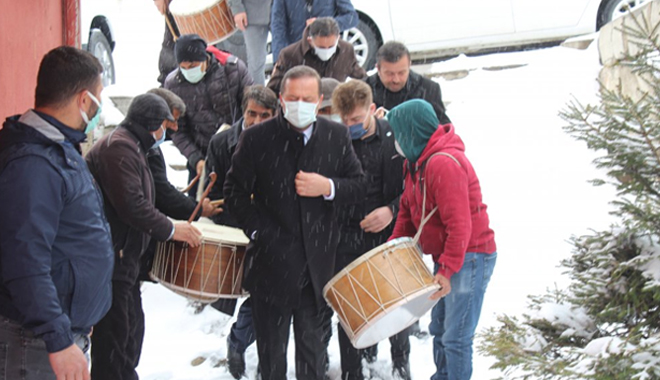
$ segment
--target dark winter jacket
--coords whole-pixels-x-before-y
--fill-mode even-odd
[[[391,224],[379,233],[367,233],[360,227],[360,223],[369,213],[378,208],[385,206],[390,207],[395,219],[398,212],[400,196],[403,190],[403,158],[396,151],[394,147],[394,136],[390,126],[385,120],[377,120],[375,134],[364,139],[353,140],[352,144],[356,154],[360,161],[367,180],[367,190],[364,199],[358,203],[339,207],[340,242],[337,251],[337,263],[343,263],[342,267],[349,262],[370,250],[386,242],[391,234],[394,226],[394,219]],[[349,256],[340,258],[340,255]]]
[[[314,124],[311,137],[305,146],[303,135],[288,124],[281,115],[242,131],[224,187],[226,206],[240,224],[247,236],[253,238],[247,248],[243,286],[254,297],[259,297],[268,302],[294,307],[299,306],[302,287],[311,282],[318,305],[323,305],[322,289],[334,273],[335,256],[339,237],[335,208],[341,205],[354,203],[364,199],[365,179],[358,159],[354,153],[346,127],[320,117]],[[317,173],[333,180],[335,188],[334,201],[326,200],[322,197],[301,197],[297,195],[294,181],[297,173],[301,171]]]
[[[423,99],[431,104],[441,124],[446,124],[451,122],[445,112],[445,107],[442,100],[441,90],[439,84],[410,70],[409,78],[403,89],[395,93],[388,90],[382,83],[377,73],[370,76],[366,79],[366,83],[372,88],[374,103],[379,107],[383,107],[389,110],[409,99]]]
[[[213,136],[210,143],[206,160],[207,173],[215,172],[217,176],[216,181],[209,194],[210,199],[215,200],[224,198],[223,189],[226,175],[231,165],[231,159],[236,147],[240,135],[242,131],[243,121],[241,117],[232,127]],[[231,216],[231,212],[224,206],[223,212],[217,215],[212,218],[215,223],[235,227],[239,227],[238,221]]]
[[[341,31],[347,30],[356,26],[359,22],[358,15],[353,6],[350,0],[274,0],[272,6],[271,15],[272,53],[274,62],[278,61],[280,52],[286,47],[298,41],[302,38],[306,25],[306,20],[310,18],[327,17],[333,17],[337,22]],[[307,4],[312,3],[311,7]]]
[[[0,135],[0,315],[17,322],[44,340],[48,352],[57,352],[73,344],[73,333],[86,334],[106,313],[111,305],[111,278],[114,258],[109,226],[104,215],[102,198],[85,162],[76,147],[86,138],[83,132],[73,130],[51,117],[29,111],[25,115],[8,118]]]
[[[125,119],[117,128],[97,142],[86,156],[89,167],[104,195],[106,214],[111,227],[116,262],[113,279],[134,283],[138,278],[140,258],[152,237],[159,241],[166,241],[173,233],[173,224],[166,216],[155,208],[155,192],[154,183],[147,159],[147,151],[155,141],[151,135],[145,128]]]
[[[496,252],[496,247],[493,230],[489,228],[489,219],[486,206],[483,202],[479,181],[471,164],[465,155],[465,146],[451,124],[441,125],[431,137],[420,157],[407,173],[405,180],[405,190],[402,196],[397,220],[391,239],[407,236],[412,238],[419,227],[422,216],[423,188],[422,184],[426,184],[427,194],[425,211],[426,215],[437,206],[437,210],[423,229],[419,242],[424,253],[433,255],[434,261],[440,264],[439,273],[448,278],[459,271],[463,265],[465,253],[470,252],[490,254]],[[452,156],[433,155],[441,151]],[[401,128],[411,128],[409,124]]]
[[[163,86],[168,75],[179,66],[178,65],[174,53],[174,48],[175,42],[169,26],[166,23],[164,35],[159,56],[159,60],[158,64],[159,68],[159,75],[157,79],[159,83]],[[178,28],[171,13],[168,11],[166,15],[170,22],[170,24],[177,35],[179,35]]]
[[[312,68],[317,71],[321,78],[333,78],[341,82],[345,82],[348,77],[358,79],[362,79],[366,78],[366,71],[361,67],[356,58],[354,49],[351,43],[345,41],[340,38],[338,44],[336,52],[329,60],[325,61],[319,59],[307,38],[308,29],[305,29],[303,39],[283,49],[280,54],[271,77],[268,83],[268,87],[272,89],[275,93],[279,93],[281,81],[288,70],[299,65],[304,65]]]
[[[210,59],[206,74],[200,82],[193,84],[187,81],[178,69],[171,73],[166,80],[164,87],[172,91],[180,97],[186,104],[186,113],[179,120],[179,130],[172,135],[173,142],[181,152],[188,160],[190,167],[194,168],[199,160],[203,160],[207,152],[207,148],[211,138],[224,123],[232,124],[242,116],[241,105],[244,88],[253,84],[252,80],[244,63],[237,58],[213,47],[208,47]]]

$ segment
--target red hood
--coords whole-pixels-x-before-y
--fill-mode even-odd
[[[455,134],[455,127],[451,124],[446,124],[444,125],[440,125],[434,134],[432,135],[417,161],[419,163],[423,162],[432,155],[441,151],[448,153],[454,151],[465,152],[465,146],[460,137]]]

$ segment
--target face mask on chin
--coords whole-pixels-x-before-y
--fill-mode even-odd
[[[283,101],[284,105],[284,118],[295,127],[299,129],[304,129],[316,121],[316,110],[319,103],[312,103],[301,101]]]
[[[202,65],[201,65],[188,69],[180,68],[182,74],[187,81],[193,84],[200,82],[204,77],[206,73],[205,71],[202,71]]]
[[[85,134],[89,133],[95,129],[99,125],[100,118],[102,111],[102,106],[98,99],[94,96],[91,92],[87,91],[87,94],[97,106],[97,110],[92,118],[90,119],[86,112],[80,108],[79,109],[82,118],[86,126],[84,132]]]

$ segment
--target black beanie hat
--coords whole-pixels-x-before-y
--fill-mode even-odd
[[[175,44],[175,57],[178,64],[187,61],[193,62],[206,61],[207,57],[206,49],[208,44],[197,34],[187,34],[178,38]]]
[[[175,121],[165,100],[155,94],[147,93],[135,97],[131,103],[127,112],[126,119],[127,119],[145,128],[149,131],[155,131],[159,129],[165,119],[172,121]]]

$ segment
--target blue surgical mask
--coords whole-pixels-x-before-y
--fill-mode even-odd
[[[165,140],[166,136],[166,130],[161,124],[161,128],[163,131],[161,138],[156,138],[155,134],[152,133],[152,137],[154,138],[155,142],[152,146],[151,149],[155,149],[159,147]]]
[[[349,126],[349,129],[352,140],[357,140],[363,137],[367,132],[367,131],[364,127],[364,123],[360,123]]]
[[[316,114],[318,103],[312,103],[301,101],[284,101],[284,106],[285,110],[284,114],[284,118],[288,121],[295,127],[299,129],[304,129],[316,121]]]
[[[96,112],[94,116],[90,120],[87,114],[80,108],[79,110],[84,121],[86,125],[85,131],[84,132],[85,134],[89,133],[95,129],[99,125],[100,118],[102,111],[102,106],[98,99],[87,90],[87,94],[98,107]]]
[[[199,82],[202,80],[206,73],[205,71],[202,71],[201,65],[188,69],[180,68],[182,74],[188,82],[189,82],[194,84]]]

